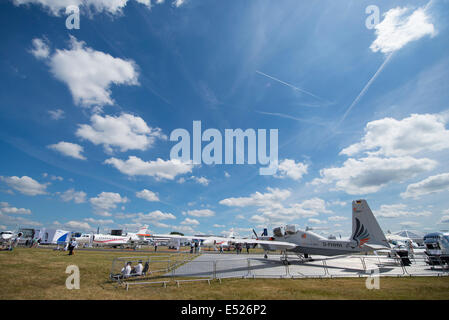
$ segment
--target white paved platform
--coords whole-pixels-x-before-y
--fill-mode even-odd
[[[313,261],[306,262],[300,261],[296,256],[289,256],[290,265],[284,265],[280,260],[280,255],[270,255],[266,260],[263,255],[245,254],[206,254],[201,255],[192,261],[185,264],[177,268],[174,272],[176,277],[213,278],[242,277],[280,278],[284,277],[288,278],[293,277],[353,277],[366,276],[374,272],[378,272],[380,276],[407,276],[411,275],[422,276],[436,276],[449,275],[449,269],[444,270],[440,267],[433,268],[425,263],[423,256],[415,260],[411,259],[412,266],[402,267],[398,261],[385,257],[354,255],[356,256],[346,256],[333,258],[317,256],[313,257]]]

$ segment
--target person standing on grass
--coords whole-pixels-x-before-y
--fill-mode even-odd
[[[68,250],[69,248],[69,255],[73,255],[73,250],[75,249],[76,245],[77,244],[75,239],[73,237],[69,243]]]
[[[157,250],[158,244],[157,240],[154,244],[154,247],[155,251],[154,249],[155,253]]]

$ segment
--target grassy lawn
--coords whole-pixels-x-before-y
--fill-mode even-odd
[[[125,252],[75,251],[75,256],[68,256],[67,252],[39,249],[16,248],[13,252],[0,251],[0,299],[159,299],[346,299],[449,299],[449,277],[380,278],[380,290],[366,290],[364,278],[338,279],[229,279],[221,282],[212,281],[210,286],[205,282],[187,283],[178,288],[172,283],[165,288],[153,285],[144,287],[134,286],[127,291],[109,282],[108,277],[113,258],[127,256],[141,256],[155,253],[147,252]],[[66,290],[65,282],[68,275],[65,271],[67,266],[73,264],[79,266],[81,277],[81,290]]]

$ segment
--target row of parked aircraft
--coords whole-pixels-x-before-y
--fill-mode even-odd
[[[311,259],[310,255],[331,256],[345,255],[363,252],[386,252],[390,254],[402,256],[411,252],[417,254],[425,252],[428,256],[436,257],[449,263],[449,234],[439,233],[428,234],[424,239],[425,247],[421,247],[409,238],[393,235],[386,236],[380,227],[366,200],[357,200],[352,202],[352,235],[347,239],[329,239],[317,234],[310,230],[295,230],[294,226],[287,226],[284,230],[280,228],[274,228],[272,236],[258,236],[254,239],[236,237],[232,233],[228,237],[200,236],[185,236],[170,234],[148,234],[148,226],[143,227],[135,233],[129,233],[123,236],[103,234],[83,234],[75,239],[79,245],[114,246],[132,246],[136,247],[145,242],[160,240],[190,241],[195,240],[201,241],[203,246],[216,248],[218,246],[226,247],[238,244],[260,245],[265,251],[265,259],[270,251],[280,250],[282,254],[282,261],[288,264],[288,253],[294,253],[302,259]],[[9,240],[4,240],[9,242],[14,237],[8,233]],[[4,241],[3,235],[1,241]]]

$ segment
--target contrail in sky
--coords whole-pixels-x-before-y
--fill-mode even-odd
[[[323,99],[305,90],[294,86],[288,83],[276,78],[264,73],[260,71],[256,70],[256,74],[257,73],[264,76],[276,81],[280,83],[290,87],[293,88],[293,89],[301,92],[316,98],[320,100],[324,100]]]
[[[382,64],[373,76],[367,83],[365,86],[348,108],[339,122],[337,126],[338,127],[346,118],[349,113],[364,95],[367,91],[371,85],[384,68],[390,60],[393,54],[394,53],[390,53]]]

